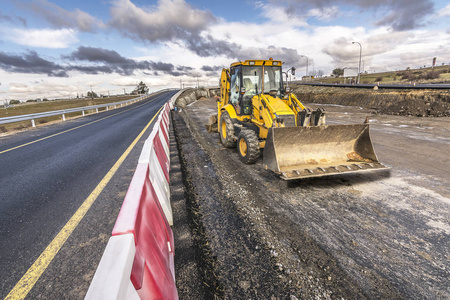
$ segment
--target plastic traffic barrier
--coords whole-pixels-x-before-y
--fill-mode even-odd
[[[114,236],[110,238],[103,254],[85,298],[87,300],[103,300],[140,299],[139,296],[131,282],[130,276],[134,259],[136,249],[133,234],[123,234],[125,235]]]
[[[150,152],[149,167],[150,172],[149,173],[150,180],[153,186],[157,196],[157,198],[162,208],[166,218],[171,227],[173,224],[173,218],[172,211],[170,203],[170,195],[169,182],[165,178],[164,172],[160,164],[156,153],[153,147]]]
[[[159,134],[158,134],[154,137],[152,145],[157,157],[166,179],[168,183],[170,178],[170,176],[169,178],[170,165],[169,157],[168,157],[166,152],[164,148],[163,142],[161,139]]]
[[[169,173],[170,166],[168,145],[165,142],[164,136],[161,132],[161,130],[158,130],[154,133],[152,133],[149,139],[145,143],[139,159],[139,164],[147,164],[150,169],[149,176],[157,195],[158,199],[168,222],[172,227],[173,223],[173,217],[170,202]]]
[[[113,230],[112,235],[115,236],[132,233],[135,239],[136,252],[131,273],[131,281],[141,299],[178,299],[175,283],[174,270],[174,254],[173,233],[159,203],[158,196],[154,188],[149,176],[150,171],[149,164],[138,164],[120,212]]]
[[[169,226],[173,224],[169,185],[170,158],[169,143],[169,114],[175,100],[180,91],[163,107],[150,135],[144,144],[137,167],[114,227],[112,234],[90,286],[85,299],[178,299],[177,290],[175,285],[174,258],[174,240],[172,230]]]

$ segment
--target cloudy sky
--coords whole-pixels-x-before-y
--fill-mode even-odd
[[[437,64],[450,64],[450,5],[448,1],[440,0],[271,0],[264,1],[240,0],[215,1],[204,0],[0,0],[0,103],[7,99],[21,99],[75,97],[92,89],[99,94],[131,92],[138,81],[143,81],[153,90],[183,85],[211,85],[217,83],[222,68],[237,60],[272,57],[284,61],[286,69],[294,65],[298,69],[297,76],[305,75],[307,60],[310,70],[328,75],[336,67],[358,67],[360,46],[352,41],[361,43],[365,71],[369,72],[431,66],[433,57],[437,57]]]

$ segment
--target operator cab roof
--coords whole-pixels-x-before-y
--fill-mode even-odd
[[[255,66],[253,65],[260,66],[264,65],[267,66],[280,66],[283,64],[282,61],[270,59],[268,60],[246,60],[243,62],[236,62],[231,64],[231,67],[240,66],[238,65],[251,66]]]

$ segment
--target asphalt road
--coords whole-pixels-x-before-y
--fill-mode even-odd
[[[88,116],[0,138],[0,271],[0,295],[3,299],[11,290],[105,176],[116,162],[163,105],[177,91],[170,91],[153,96],[146,100],[122,108]],[[28,299],[83,299],[108,239],[135,168],[143,143],[153,127],[152,123],[79,224],[28,295]]]

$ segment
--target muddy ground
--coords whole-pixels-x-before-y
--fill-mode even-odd
[[[352,106],[324,105],[310,104],[314,108],[320,106],[326,108],[328,124],[342,124],[361,123],[370,115],[371,135],[378,158],[392,170],[368,174],[359,174],[292,181],[284,181],[263,166],[261,159],[254,165],[241,164],[235,149],[225,149],[219,144],[217,134],[207,133],[204,127],[209,115],[216,113],[215,100],[197,101],[172,115],[179,160],[179,185],[170,185],[178,194],[174,214],[181,210],[188,225],[174,223],[174,234],[183,247],[176,250],[176,275],[180,299],[312,299],[450,299],[450,241],[450,190],[448,186],[450,161],[447,154],[450,141],[450,118],[425,118],[379,115],[376,110]]]

